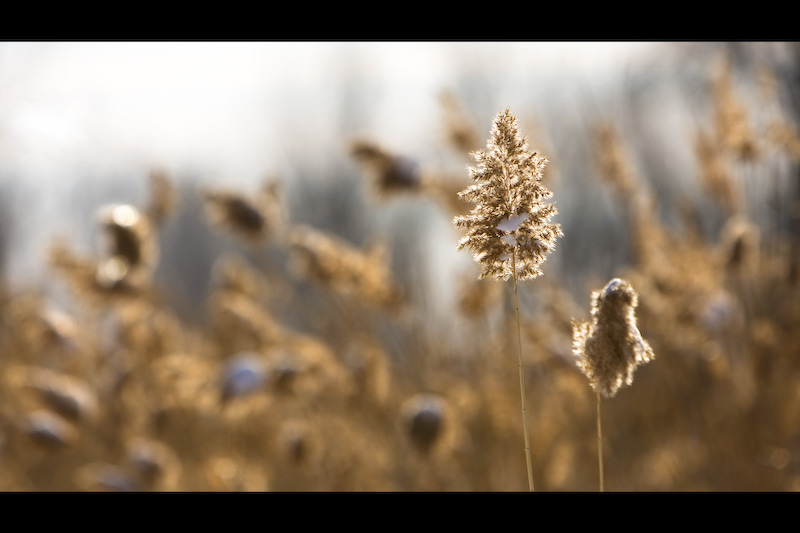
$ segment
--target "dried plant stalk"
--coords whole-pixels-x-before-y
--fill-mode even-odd
[[[748,116],[747,110],[739,95],[735,91],[730,64],[726,63],[721,66],[713,82],[713,93],[714,117],[717,134],[721,142],[729,152],[744,160],[754,160],[761,155],[761,149],[757,140]]]
[[[600,412],[601,395],[608,398],[615,396],[622,386],[632,384],[634,371],[640,365],[652,360],[654,356],[652,349],[642,337],[636,324],[635,309],[638,304],[638,295],[629,282],[615,277],[603,289],[592,293],[591,322],[573,322],[573,350],[578,360],[578,366],[589,379],[591,385],[597,393],[597,419],[598,457],[600,476],[600,492],[604,487],[602,457],[602,434]]]
[[[356,294],[366,301],[388,309],[395,308],[404,302],[403,290],[394,279],[390,270],[388,253],[383,246],[374,246],[365,252],[353,246],[336,236],[308,226],[300,225],[290,229],[288,236],[289,249],[292,256],[294,268],[304,277],[344,293]]]
[[[462,108],[461,103],[457,98],[455,94],[449,91],[443,91],[439,96],[439,100],[444,116],[446,138],[449,144],[458,151],[467,154],[480,147],[481,139],[478,131],[475,126]]]
[[[622,201],[629,202],[634,198],[636,187],[636,179],[630,158],[624,146],[621,136],[610,122],[602,122],[596,128],[596,139],[595,156],[601,178],[615,188]]]
[[[517,287],[517,280],[533,279],[542,274],[540,266],[549,252],[554,250],[556,240],[562,233],[559,225],[549,223],[549,219],[557,213],[556,206],[543,202],[553,194],[541,184],[547,159],[529,149],[527,142],[518,129],[516,117],[507,109],[496,116],[486,150],[471,153],[479,165],[469,170],[474,183],[459,194],[460,198],[475,203],[470,215],[456,216],[453,224],[468,231],[460,241],[458,249],[469,248],[473,250],[475,261],[481,265],[480,279],[489,276],[506,281],[513,277],[518,351],[518,359],[523,426],[529,485],[530,490],[534,491],[527,418]]]
[[[729,215],[739,211],[741,203],[736,183],[727,166],[727,162],[721,149],[708,134],[699,131],[695,143],[695,151],[699,161],[701,182],[706,190],[725,210]]]

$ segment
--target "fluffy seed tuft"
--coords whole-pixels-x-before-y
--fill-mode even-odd
[[[591,322],[573,322],[573,352],[578,359],[578,366],[589,379],[592,387],[606,397],[613,397],[622,386],[632,384],[634,370],[640,365],[654,359],[654,354],[650,346],[642,337],[636,324],[635,309],[638,304],[638,295],[629,282],[615,277],[603,289],[592,293]]]

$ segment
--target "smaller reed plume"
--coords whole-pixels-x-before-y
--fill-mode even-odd
[[[472,153],[478,165],[469,169],[474,183],[458,194],[460,198],[474,204],[470,214],[454,217],[454,225],[467,231],[457,249],[470,248],[474,253],[474,259],[482,267],[478,278],[493,277],[504,281],[513,278],[518,347],[518,359],[522,413],[529,486],[530,490],[534,490],[528,431],[517,287],[517,280],[533,279],[541,275],[540,265],[555,248],[555,240],[563,234],[559,225],[548,222],[557,212],[555,205],[544,202],[553,194],[541,184],[547,159],[530,149],[526,140],[520,133],[516,118],[508,108],[496,116],[485,151],[476,151]]]
[[[597,390],[605,397],[614,397],[621,387],[632,384],[634,369],[654,358],[652,349],[642,337],[637,326],[635,310],[638,304],[638,294],[627,281],[615,277],[603,289],[592,293],[591,322],[573,323],[573,352],[579,359],[578,366],[589,379],[593,388]]]
[[[735,90],[732,70],[729,63],[724,63],[719,70],[713,82],[712,93],[713,91],[714,118],[717,135],[727,151],[743,160],[756,160],[761,154],[761,148],[757,140],[745,106],[740,97]]]
[[[597,125],[596,130],[595,158],[601,178],[616,190],[622,200],[627,203],[634,199],[637,182],[630,157],[626,150],[619,132],[610,122],[604,122]]]
[[[597,395],[597,428],[599,448],[598,453],[600,473],[600,490],[603,491],[602,445],[602,436],[600,412],[600,401],[601,395],[608,398],[615,396],[621,387],[632,384],[634,371],[640,365],[650,361],[655,357],[650,346],[642,337],[637,326],[635,311],[638,304],[638,295],[629,282],[615,277],[602,290],[592,292],[591,322],[581,322],[573,321],[573,352],[578,359],[578,366],[588,378]]]

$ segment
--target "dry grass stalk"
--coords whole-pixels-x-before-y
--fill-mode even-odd
[[[399,305],[403,299],[402,291],[393,278],[388,264],[386,250],[381,246],[373,247],[365,253],[337,237],[307,226],[298,226],[291,229],[288,236],[288,244],[294,260],[294,266],[303,277],[347,294],[354,294],[368,302],[389,308]]]
[[[793,124],[784,119],[780,119],[772,123],[768,131],[768,136],[777,147],[782,150],[795,162],[800,161],[800,133]]]
[[[627,203],[633,199],[636,188],[636,180],[629,155],[624,146],[619,133],[611,123],[605,122],[597,125],[595,132],[596,137],[595,158],[602,179],[616,190],[621,200]]]
[[[652,349],[642,337],[637,326],[635,312],[638,302],[638,295],[629,282],[615,277],[603,289],[592,293],[591,322],[573,322],[573,351],[578,360],[578,366],[588,378],[597,395],[597,427],[600,492],[604,490],[604,480],[602,454],[602,434],[600,410],[601,396],[608,398],[615,396],[621,387],[632,384],[634,371],[640,365],[652,360],[654,356]]]
[[[747,109],[734,89],[730,64],[725,63],[720,68],[713,82],[712,91],[714,111],[714,118],[717,135],[724,147],[731,153],[743,160],[753,160],[760,156],[761,150],[749,120]]]
[[[127,266],[121,259],[117,260],[113,258],[102,260],[85,257],[73,251],[65,243],[57,242],[51,246],[49,253],[50,264],[64,279],[73,293],[92,305],[103,306],[116,301],[128,301],[132,298],[139,298],[147,289],[134,281],[128,274]]]
[[[126,204],[110,204],[99,208],[97,215],[98,223],[105,239],[105,249],[100,257],[85,257],[75,252],[64,242],[54,242],[49,251],[50,263],[65,279],[75,293],[92,304],[103,305],[111,299],[131,300],[150,293],[151,278],[159,258],[157,236],[152,222],[134,206]]]
[[[712,197],[729,215],[738,212],[741,206],[739,191],[721,150],[710,136],[703,132],[699,132],[695,142],[695,152],[699,161],[701,182],[705,189]]]
[[[449,144],[460,153],[467,154],[480,148],[481,140],[481,136],[477,128],[464,111],[456,97],[451,91],[443,91],[440,95],[439,99],[444,115],[446,138]]]
[[[744,216],[739,215],[730,217],[721,229],[719,247],[723,260],[725,268],[733,273],[750,271],[758,265],[760,233],[757,227]]]
[[[526,141],[519,131],[516,117],[507,109],[495,117],[486,151],[477,151],[472,154],[478,164],[469,171],[474,182],[458,196],[475,204],[470,214],[455,217],[454,225],[467,231],[457,249],[469,248],[473,250],[475,261],[481,265],[479,278],[492,277],[505,281],[513,277],[522,417],[529,486],[531,492],[534,487],[528,430],[517,285],[517,280],[533,279],[542,274],[540,266],[550,252],[554,250],[556,240],[562,233],[559,225],[548,222],[557,212],[555,205],[543,202],[553,194],[541,184],[547,159],[530,150]]]
[[[161,227],[164,223],[175,210],[178,202],[178,193],[167,172],[161,169],[153,169],[150,174],[151,195],[149,204],[146,211],[148,217],[156,227]]]
[[[465,316],[472,319],[485,315],[499,301],[501,285],[492,279],[476,279],[472,276],[462,280],[459,293],[458,305],[461,312]]]

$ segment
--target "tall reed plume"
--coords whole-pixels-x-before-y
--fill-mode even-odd
[[[638,294],[627,281],[615,277],[603,289],[592,293],[591,322],[573,322],[573,350],[578,359],[578,366],[589,379],[591,385],[597,393],[597,420],[598,456],[601,493],[604,488],[602,453],[602,435],[600,411],[600,397],[613,398],[621,387],[632,384],[634,371],[640,365],[654,359],[654,354],[650,346],[642,337],[637,326],[635,312],[638,302]]]
[[[541,184],[547,159],[530,149],[526,140],[519,132],[516,118],[508,108],[495,117],[491,134],[485,151],[472,152],[478,166],[469,168],[474,183],[458,194],[460,198],[475,203],[470,214],[454,217],[454,225],[467,231],[457,249],[470,248],[474,253],[474,259],[482,267],[478,278],[493,277],[504,281],[513,278],[518,344],[518,358],[523,425],[529,485],[530,491],[534,490],[528,431],[517,287],[517,280],[533,279],[541,275],[540,265],[555,248],[555,241],[562,233],[559,225],[548,222],[557,212],[555,205],[543,202],[553,194]]]

